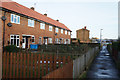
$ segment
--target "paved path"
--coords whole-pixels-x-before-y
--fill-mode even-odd
[[[111,79],[110,80],[116,79],[114,80],[119,80],[120,78],[119,72],[116,68],[114,63],[111,57],[106,48],[106,47],[103,46],[103,47],[99,54],[94,61],[91,66],[89,70],[88,69],[87,78],[93,78],[91,80],[95,79],[96,80],[99,78],[99,79],[102,78],[107,78],[107,80]]]

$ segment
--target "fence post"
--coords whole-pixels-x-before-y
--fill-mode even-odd
[[[52,69],[53,59],[52,57],[54,56],[50,55],[50,68],[49,66],[50,70],[51,73]]]
[[[38,78],[40,78],[40,70],[41,66],[40,68],[40,60],[41,62],[40,58],[41,60],[40,56],[41,57],[39,53],[38,58]]]
[[[13,53],[13,78],[15,78],[15,74],[16,64],[16,53]]]
[[[59,56],[58,59],[59,67],[57,68],[61,67],[61,56]]]
[[[67,57],[63,56],[63,65],[67,64],[66,63],[66,58]]]
[[[22,68],[23,64],[22,59],[23,61],[22,52],[20,55],[20,70],[21,68],[20,73],[20,79],[22,76],[23,66]]]
[[[10,78],[12,78],[12,65],[13,67],[12,63],[12,59],[13,55],[14,54],[10,53]]]
[[[35,54],[34,59],[35,60],[34,65],[34,76],[36,79],[36,73],[37,75],[36,71],[37,61],[37,54]]]
[[[33,78],[33,52],[31,55],[31,67],[30,70],[31,68],[30,73],[31,74],[30,77]]]
[[[17,53],[17,65],[16,74],[16,78],[20,77],[19,76],[19,53]]]
[[[56,68],[56,55],[54,55],[54,71]]]
[[[46,74],[48,74],[48,55],[46,53]]]
[[[8,67],[10,67],[9,62],[9,60],[10,56],[8,52],[7,54],[7,59],[6,70],[6,78],[9,78],[9,72],[8,72],[10,68]]]
[[[42,54],[42,76],[44,76],[44,54]]]
[[[23,75],[25,79],[26,77],[26,52],[24,55],[24,66]]]
[[[28,66],[30,66],[29,59],[30,61],[29,52],[27,55],[27,78],[29,78],[29,71],[30,67]]]

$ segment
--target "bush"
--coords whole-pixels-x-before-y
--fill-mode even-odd
[[[4,48],[6,52],[19,52],[20,49],[14,45],[8,45],[10,46],[5,46]]]

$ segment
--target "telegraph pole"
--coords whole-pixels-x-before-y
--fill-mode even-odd
[[[100,29],[100,46],[103,46],[101,45],[102,41],[102,30],[104,29]]]

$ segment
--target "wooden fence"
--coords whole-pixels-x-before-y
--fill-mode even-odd
[[[4,52],[3,55],[3,61],[2,59],[3,63],[2,61],[3,68],[2,71],[3,69],[2,77],[3,79],[8,78],[42,78],[42,76],[44,76],[49,73],[57,69],[58,68],[62,67],[62,66],[71,61],[71,57],[69,56],[54,55],[46,54],[47,55],[43,54],[37,54],[33,53],[35,54],[31,53],[30,54],[28,53],[8,53]]]

